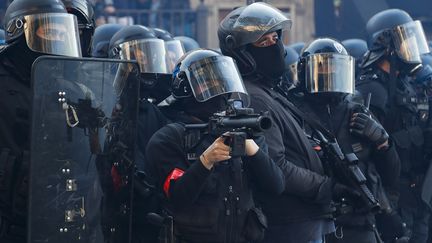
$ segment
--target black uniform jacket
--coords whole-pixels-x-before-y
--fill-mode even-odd
[[[305,98],[300,102],[295,102],[296,106],[308,115],[310,119],[316,120],[335,136],[344,154],[355,153],[359,160],[359,166],[366,178],[368,187],[380,202],[381,206],[386,208],[390,207],[388,201],[386,200],[383,186],[388,187],[395,187],[400,173],[400,161],[394,146],[391,141],[389,149],[383,150],[377,150],[376,145],[371,143],[368,139],[351,134],[349,125],[351,117],[354,112],[359,112],[363,109],[360,104],[353,103],[347,99],[340,99],[337,101],[327,103]],[[374,220],[374,215],[361,212],[363,205],[354,202],[354,206],[357,212],[340,217],[339,222],[345,225],[364,225],[373,224]],[[311,129],[305,122],[306,130],[309,134],[313,133]]]
[[[321,161],[319,157],[312,147],[302,129],[287,108],[284,102],[290,102],[277,92],[259,83],[245,80],[245,84],[248,92],[251,98],[251,106],[257,112],[264,111],[269,111],[273,124],[271,128],[265,132],[266,141],[269,147],[269,153],[271,157],[282,170],[285,177],[285,191],[281,196],[265,197],[259,197],[264,210],[269,219],[269,224],[282,224],[320,219],[329,217],[332,211],[330,206],[331,196],[331,183],[328,177],[323,175],[323,169]]]

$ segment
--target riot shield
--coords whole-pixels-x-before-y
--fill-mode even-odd
[[[139,94],[138,67],[135,63],[96,59],[77,59],[57,57],[41,57],[34,63],[32,72],[33,92],[31,135],[31,159],[29,196],[28,243],[40,242],[53,243],[86,242],[92,243],[107,242],[130,242],[131,207],[133,186],[132,180],[134,161],[134,150]]]

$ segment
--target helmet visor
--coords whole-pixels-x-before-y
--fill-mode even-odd
[[[348,93],[353,94],[354,92],[354,58],[350,56],[345,55],[326,53],[328,54],[317,54],[306,57],[306,74],[305,80],[306,90],[311,93],[332,92]]]
[[[119,45],[120,49],[120,59],[125,60],[135,60],[138,62],[141,73],[169,73],[165,59],[166,53],[164,41],[160,39],[142,39],[140,40],[135,40],[123,43]]]
[[[77,24],[76,17],[73,15],[65,13],[47,13],[45,14],[37,14],[24,16],[24,31],[27,45],[32,51],[48,54],[76,57],[81,57],[81,52],[80,41]]]
[[[166,56],[167,68],[169,73],[172,73],[175,67],[177,62],[184,54],[184,49],[182,43],[178,40],[173,40],[169,41],[166,41],[165,44],[166,52]]]
[[[420,55],[424,54],[429,52],[429,48],[426,40],[423,28],[420,21],[414,21],[398,26],[392,30],[393,40],[397,54],[403,60],[410,63],[421,63]]]
[[[228,15],[221,23],[221,27],[224,29],[232,29],[232,32],[236,39],[236,45],[240,46],[258,41],[262,36],[268,33],[279,30],[288,30],[291,26],[291,20],[286,17],[281,11],[265,3],[260,2],[258,3],[254,3],[245,7],[243,11],[239,10],[235,10]],[[237,14],[241,11],[240,15]]]
[[[204,102],[216,96],[224,94],[232,94],[235,99],[242,101],[245,107],[249,105],[248,95],[237,67],[232,58],[224,56],[213,56],[192,63],[186,72],[186,75],[189,81],[194,96],[198,102]]]

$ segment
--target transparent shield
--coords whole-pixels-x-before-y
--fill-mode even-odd
[[[121,51],[120,52],[120,59],[125,60],[136,60],[140,67],[141,73],[170,73],[167,67],[165,56],[167,55],[165,47],[163,40],[157,39],[145,39],[141,40],[136,40],[127,42],[120,44]]]
[[[317,54],[306,57],[306,69],[305,78],[306,90],[311,93],[329,92],[354,93],[354,74],[355,72],[354,61],[353,57],[339,54]]]
[[[247,95],[247,92],[245,88],[240,74],[232,58],[225,56],[213,56],[195,62],[191,64],[186,72],[189,81],[192,88],[193,94],[197,101],[202,102],[206,101],[216,96],[223,94],[232,93],[243,94]],[[244,100],[244,106],[249,106],[247,100]]]
[[[138,65],[117,61],[105,61],[101,59],[75,59],[45,56],[37,59],[33,66],[32,76],[33,88],[33,102],[31,133],[31,157],[29,203],[29,227],[28,238],[30,243],[43,242],[49,243],[70,242],[130,242],[131,197],[132,193],[132,171],[134,164],[134,149],[136,128],[139,82],[126,72],[138,73]],[[122,65],[128,67],[119,72]]]
[[[392,32],[394,45],[397,53],[399,57],[403,60],[407,62],[412,62],[421,63],[420,55],[430,52],[429,47],[427,43],[423,28],[420,21],[413,21],[396,27]]]
[[[81,57],[81,52],[80,41],[76,17],[74,15],[65,13],[51,13],[47,14],[41,14],[29,15],[24,17],[24,31],[27,44],[30,49],[37,52],[48,54],[76,57]]]

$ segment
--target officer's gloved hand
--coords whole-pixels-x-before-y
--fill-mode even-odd
[[[369,115],[364,113],[353,113],[350,124],[350,133],[367,138],[377,146],[379,147],[383,145],[388,143],[389,136],[383,127]]]
[[[332,180],[333,185],[332,188],[332,193],[333,199],[337,199],[349,197],[350,198],[360,198],[361,195],[354,189],[349,187],[345,185]]]

